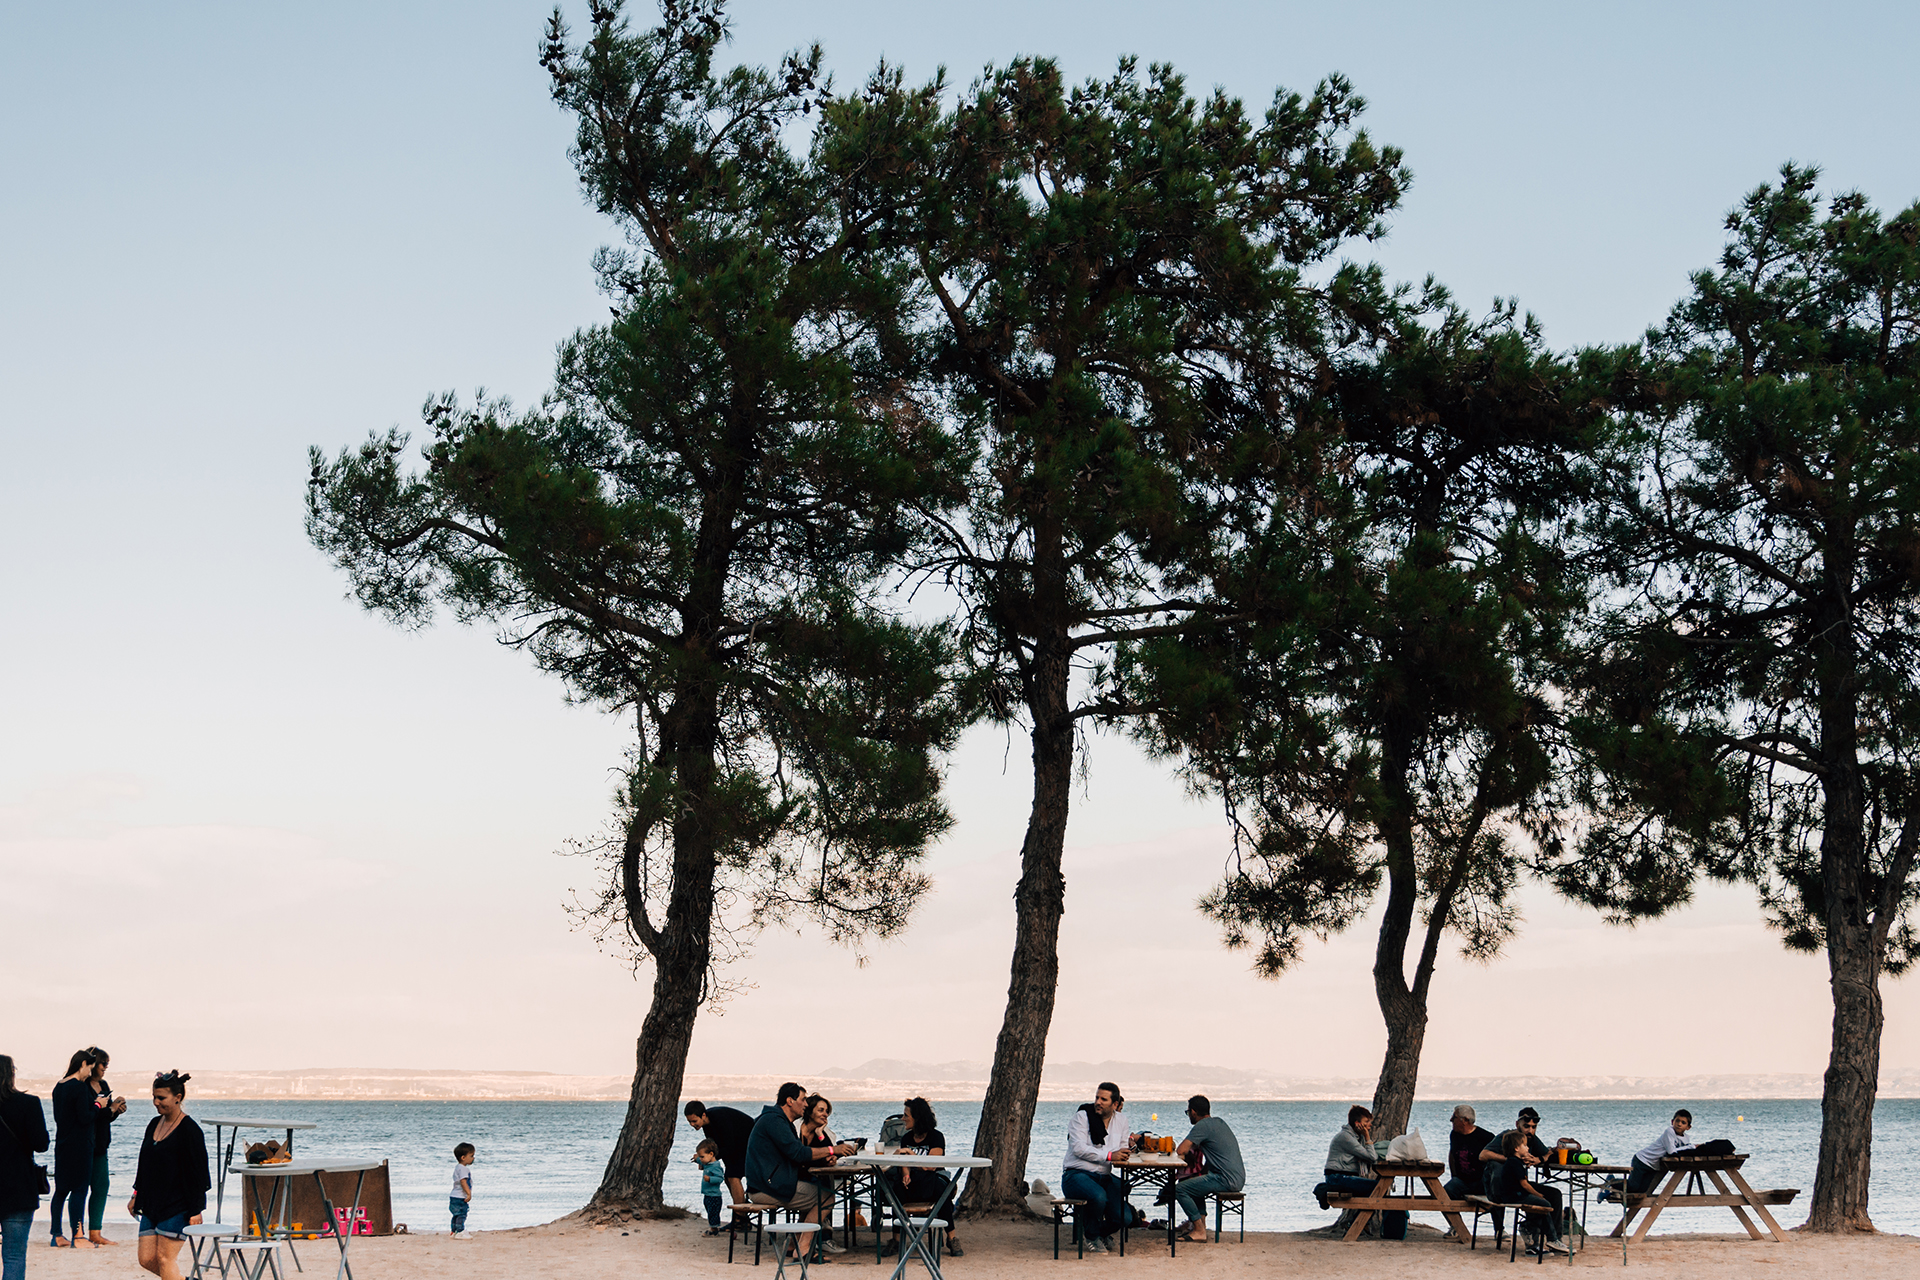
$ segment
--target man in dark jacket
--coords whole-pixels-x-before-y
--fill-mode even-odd
[[[1466,1103],[1455,1106],[1452,1115],[1448,1162],[1449,1179],[1444,1186],[1445,1193],[1454,1200],[1460,1200],[1469,1195],[1483,1194],[1485,1164],[1480,1154],[1497,1137],[1492,1132],[1477,1126],[1475,1109]],[[1492,1213],[1496,1234],[1504,1230],[1504,1211],[1496,1208]]]
[[[832,1145],[809,1149],[795,1127],[805,1110],[804,1091],[797,1083],[787,1082],[779,1088],[776,1104],[765,1107],[754,1124],[748,1140],[745,1162],[748,1197],[752,1203],[781,1206],[799,1212],[805,1222],[817,1222],[821,1201],[818,1184],[800,1176],[811,1162],[834,1163],[836,1155]]]

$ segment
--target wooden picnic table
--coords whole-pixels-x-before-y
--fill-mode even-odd
[[[1437,1161],[1381,1161],[1374,1164],[1376,1183],[1372,1192],[1365,1196],[1328,1194],[1328,1204],[1356,1211],[1356,1216],[1343,1238],[1347,1243],[1357,1240],[1374,1213],[1382,1211],[1438,1212],[1444,1215],[1452,1229],[1448,1238],[1460,1243],[1467,1239],[1467,1230],[1459,1215],[1472,1208],[1464,1202],[1449,1198],[1444,1189],[1445,1163]],[[1393,1195],[1393,1183],[1401,1177],[1425,1183],[1429,1194]]]
[[[1761,1232],[1747,1216],[1747,1208],[1757,1214],[1776,1243],[1787,1241],[1766,1205],[1790,1203],[1799,1190],[1783,1189],[1755,1192],[1739,1171],[1749,1157],[1745,1154],[1716,1157],[1703,1157],[1678,1154],[1663,1158],[1662,1171],[1668,1178],[1658,1193],[1624,1196],[1622,1220],[1610,1235],[1620,1237],[1629,1229],[1635,1216],[1644,1211],[1647,1215],[1627,1239],[1639,1244],[1661,1213],[1668,1208],[1729,1207],[1753,1240],[1762,1238]],[[1696,1188],[1702,1175],[1713,1182],[1720,1194],[1678,1194],[1682,1181],[1690,1179]]]

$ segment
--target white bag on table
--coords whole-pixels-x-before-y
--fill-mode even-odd
[[[1429,1158],[1418,1127],[1392,1139],[1388,1147],[1387,1159],[1391,1161],[1426,1162]]]

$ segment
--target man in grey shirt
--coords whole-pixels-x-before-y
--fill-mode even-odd
[[[1244,1163],[1236,1138],[1225,1121],[1211,1115],[1209,1098],[1196,1094],[1188,1100],[1187,1115],[1192,1126],[1188,1135],[1178,1146],[1178,1153],[1191,1162],[1196,1149],[1204,1159],[1204,1172],[1198,1176],[1175,1181],[1173,1196],[1185,1218],[1179,1239],[1200,1242],[1207,1241],[1205,1200],[1218,1193],[1240,1191],[1244,1185]]]

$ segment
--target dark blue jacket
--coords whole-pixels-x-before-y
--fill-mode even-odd
[[[759,1192],[771,1194],[783,1202],[792,1199],[801,1172],[811,1160],[811,1152],[795,1130],[793,1122],[780,1107],[768,1105],[756,1120],[748,1140],[745,1162],[745,1180],[748,1193]]]

